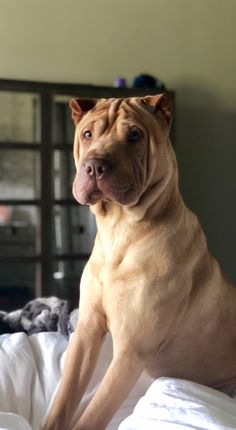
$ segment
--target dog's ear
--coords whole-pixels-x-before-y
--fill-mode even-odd
[[[142,103],[148,106],[152,111],[154,113],[158,116],[165,120],[169,127],[171,125],[173,114],[173,102],[171,96],[167,93],[162,93],[164,94],[159,94],[151,96],[148,96],[141,98]]]
[[[72,118],[74,122],[75,126],[77,125],[84,115],[96,105],[97,101],[96,99],[77,99],[73,98],[70,102],[70,106],[72,113]]]

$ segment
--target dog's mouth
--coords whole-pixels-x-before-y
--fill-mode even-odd
[[[89,194],[88,194],[87,198],[87,202],[84,204],[91,205],[96,204],[97,202],[103,198],[103,192],[99,189],[98,188],[96,189]]]
[[[109,180],[92,180],[84,182],[80,180],[76,177],[73,186],[73,192],[74,196],[79,203],[83,205],[93,205],[101,200],[118,203],[118,204],[123,205],[128,204],[135,199],[136,199],[137,191],[136,187],[131,184],[122,185],[113,183]]]
[[[138,170],[136,165],[132,167],[132,163],[129,163],[128,167],[124,168],[125,161],[118,163],[111,157],[95,157],[83,159],[78,167],[73,186],[73,192],[74,196],[79,203],[83,205],[93,205],[101,200],[121,205],[129,205],[137,201],[142,191],[143,183],[143,174]]]
[[[79,180],[77,173],[73,184],[73,194],[76,200],[82,205],[92,205],[96,203],[103,198],[103,193],[101,189],[99,189],[95,180],[86,181],[86,182]]]

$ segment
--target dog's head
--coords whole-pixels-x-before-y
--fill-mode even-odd
[[[160,183],[167,173],[167,156],[169,141],[168,137],[172,116],[172,103],[170,97],[164,94],[154,96],[138,97],[123,99],[72,99],[70,105],[75,126],[74,154],[76,169],[76,174],[73,186],[73,193],[76,199],[82,204],[92,205],[101,200],[129,206],[135,205],[147,188],[156,183]]]

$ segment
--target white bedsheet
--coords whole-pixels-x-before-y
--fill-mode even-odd
[[[39,428],[40,420],[43,416],[56,387],[61,374],[61,361],[62,355],[67,345],[67,341],[63,336],[56,333],[41,333],[29,337],[23,333],[17,333],[9,335],[0,335],[0,428],[15,429],[28,429],[24,420],[19,419],[19,416],[23,417],[35,430]],[[5,415],[10,412],[17,416]],[[15,419],[17,424],[13,424]]]
[[[0,336],[0,430],[39,430],[41,419],[45,414],[60,379],[67,341],[60,333],[41,333],[29,337],[22,333],[15,334]],[[153,383],[152,379],[147,376],[143,375],[138,382],[110,424],[107,430],[137,430],[147,430],[158,429],[162,430],[193,429],[212,430],[210,429],[227,430],[236,429],[236,402],[225,395],[190,382],[167,378],[161,378]],[[112,347],[111,340],[108,336],[102,350],[97,368],[80,407],[77,412],[77,417],[85,407],[95,391],[109,364],[112,354]],[[137,406],[132,414],[133,409],[137,402]]]
[[[133,414],[129,417],[120,425],[119,430],[152,430],[156,429],[165,430],[182,430],[186,429],[205,430],[229,430],[236,429],[236,400],[231,398],[224,394],[212,389],[184,380],[168,378],[160,378],[153,383],[144,396],[138,402],[134,410]]]

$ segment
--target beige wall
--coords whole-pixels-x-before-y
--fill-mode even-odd
[[[236,66],[235,46],[236,34],[236,0],[149,0],[145,2],[138,0],[0,0],[0,75],[4,77],[45,80],[92,82],[100,84],[112,84],[116,75],[124,75],[130,80],[140,71],[147,71],[161,77],[172,87],[188,82],[199,87],[205,86],[214,91],[217,90],[226,104],[230,104],[227,98],[233,90],[234,102],[236,97],[236,86],[235,82]]]
[[[134,76],[142,72],[147,72],[159,77],[171,88],[176,90],[177,152],[180,165],[181,185],[188,204],[196,210],[208,234],[210,246],[236,280],[236,254],[235,250],[236,234],[236,59],[235,51],[236,31],[236,0],[127,0],[0,0],[0,77],[5,78],[88,83],[111,85],[116,76],[125,76],[131,84]]]

